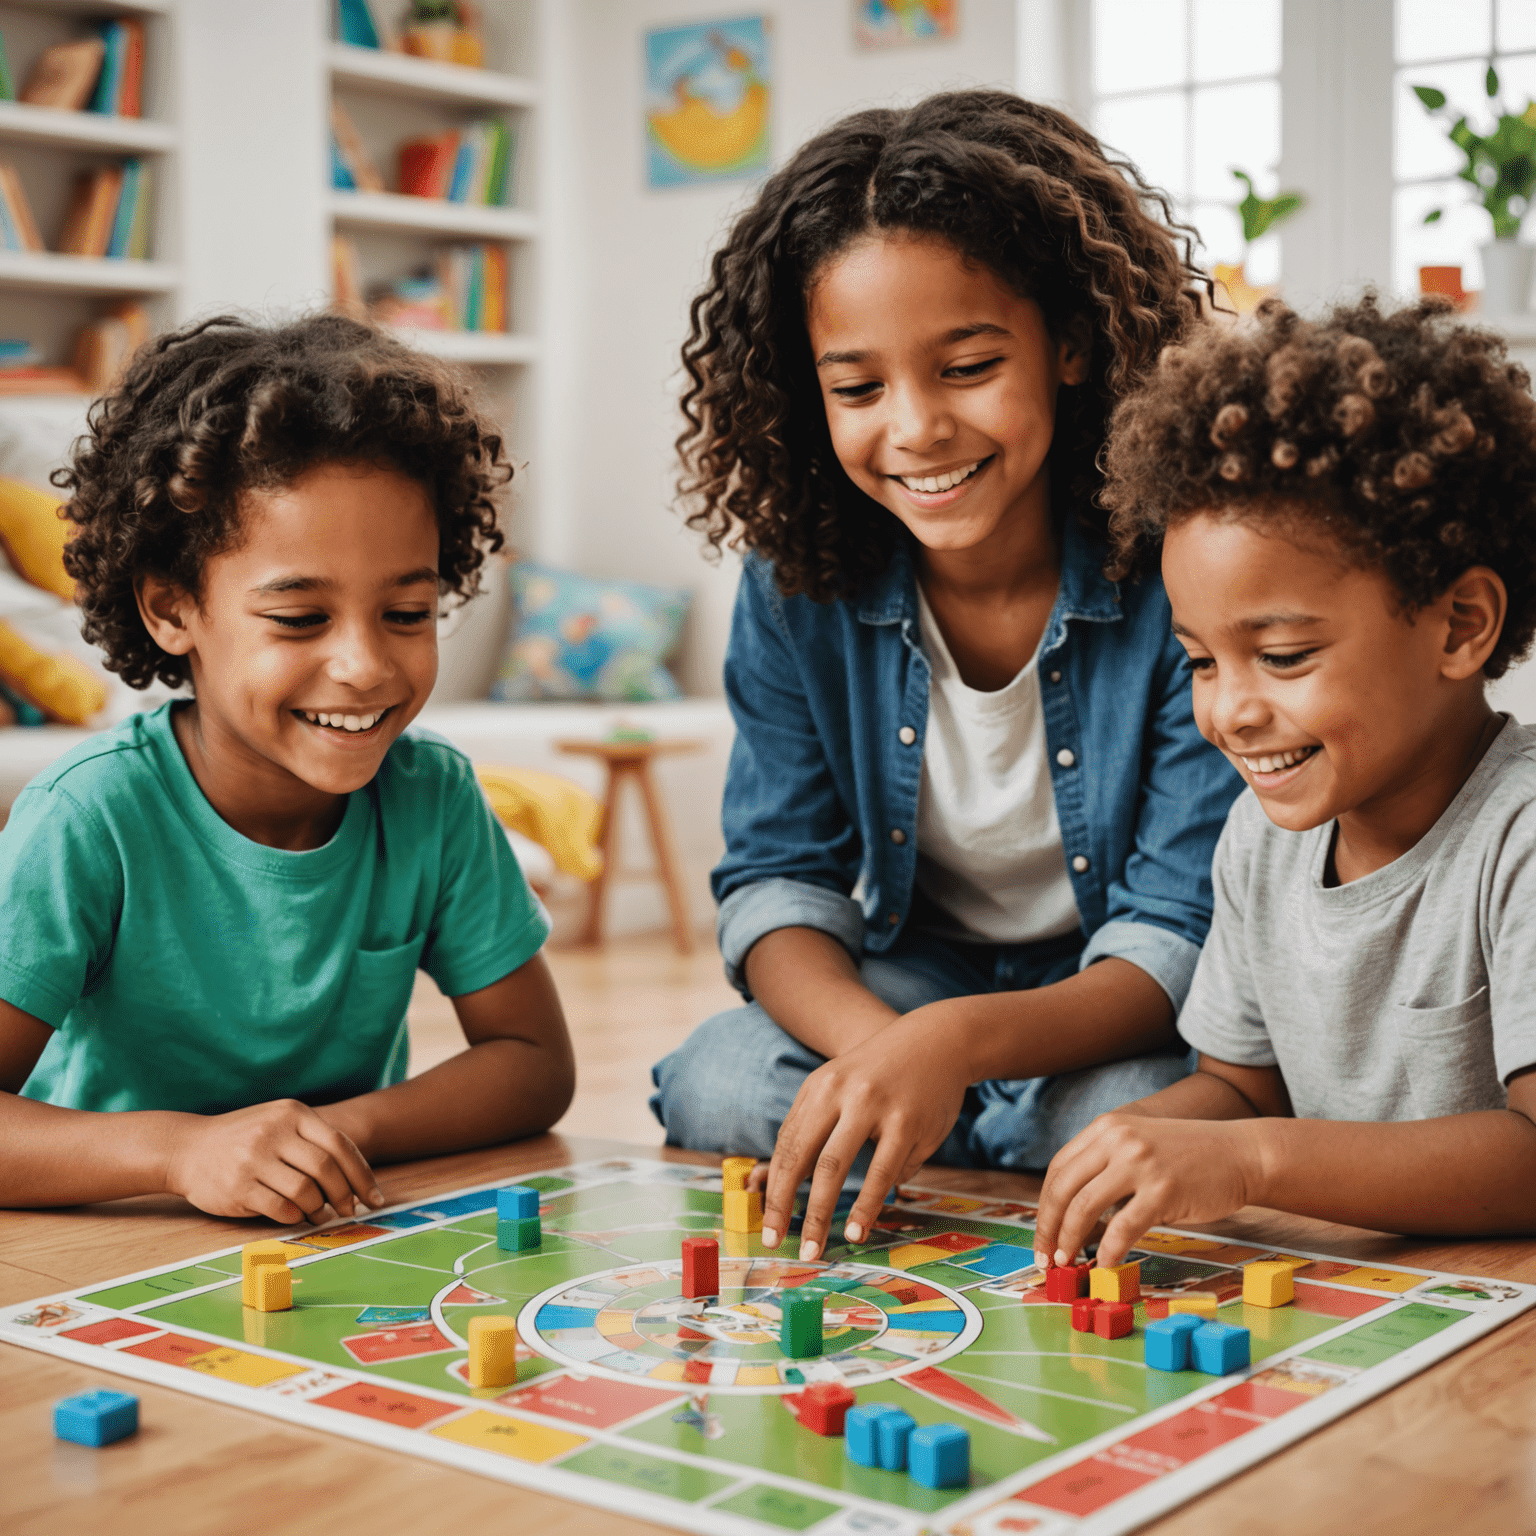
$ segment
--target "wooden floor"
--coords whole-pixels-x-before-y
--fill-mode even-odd
[[[685,1039],[692,1029],[711,1014],[742,1003],[726,982],[712,934],[701,933],[695,953],[684,958],[674,951],[669,933],[650,935],[611,939],[600,949],[550,947],[545,951],[557,983],[575,1047],[579,1081],[575,1101],[557,1129],[564,1134],[602,1136],[644,1145],[660,1144],[663,1132],[648,1108],[651,1065]],[[409,1013],[413,1075],[465,1047],[452,1007],[425,975],[420,973]]]

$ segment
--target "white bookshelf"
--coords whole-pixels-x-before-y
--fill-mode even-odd
[[[527,365],[536,361],[537,345],[530,336],[502,333],[420,329],[397,327],[393,333],[408,345],[443,360],[487,367]]]
[[[377,193],[337,190],[331,193],[330,208],[333,221],[340,227],[366,227],[403,232],[422,231],[465,239],[512,242],[535,239],[538,221],[524,209],[479,206],[387,192]]]
[[[333,82],[382,94],[442,102],[450,101],[488,109],[533,106],[538,94],[535,82],[525,77],[423,59],[407,55],[332,42],[327,56]]]
[[[145,260],[86,258],[50,252],[17,252],[0,250],[0,289],[42,294],[67,294],[108,298],[167,296],[175,291],[178,278],[177,269],[169,264]]]

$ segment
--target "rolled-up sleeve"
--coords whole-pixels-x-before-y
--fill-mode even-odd
[[[717,928],[719,944],[729,982],[750,1000],[743,967],[751,947],[767,933],[787,927],[808,927],[827,933],[842,944],[856,964],[861,959],[865,924],[862,908],[849,897],[820,886],[782,878],[775,878],[738,888],[720,904]]]

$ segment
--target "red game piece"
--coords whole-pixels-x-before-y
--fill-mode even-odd
[[[1047,1299],[1054,1302],[1069,1303],[1088,1294],[1090,1265],[1078,1265],[1052,1266],[1046,1270],[1045,1283]]]
[[[1087,1333],[1094,1331],[1094,1315],[1103,1304],[1098,1298],[1082,1297],[1073,1300],[1071,1306],[1071,1326],[1075,1331]]]
[[[1106,1339],[1126,1337],[1132,1333],[1134,1324],[1134,1306],[1129,1303],[1101,1302],[1093,1314],[1093,1330],[1099,1336]]]
[[[685,1238],[682,1243],[682,1257],[683,1269],[682,1294],[690,1299],[714,1296],[719,1292],[718,1268],[719,1242],[712,1238]]]
[[[801,1394],[797,1416],[803,1426],[822,1436],[843,1436],[846,1412],[856,1404],[856,1395],[852,1390],[839,1384],[819,1383],[810,1386]]]

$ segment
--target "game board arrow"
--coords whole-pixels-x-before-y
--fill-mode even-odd
[[[899,1377],[902,1384],[940,1405],[982,1420],[1013,1434],[1047,1444],[1057,1444],[1056,1438],[1028,1421],[1018,1417],[964,1383],[938,1368],[928,1367]]]

